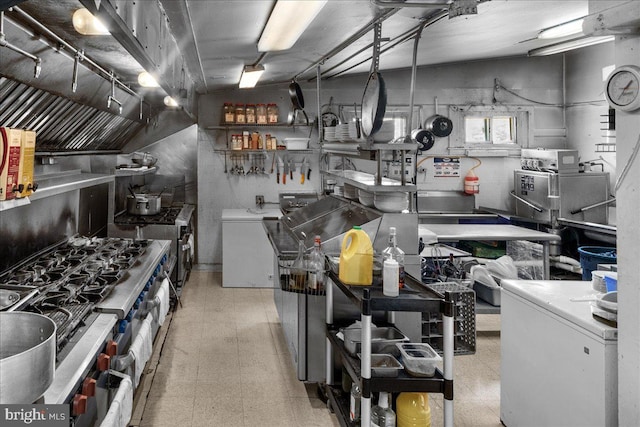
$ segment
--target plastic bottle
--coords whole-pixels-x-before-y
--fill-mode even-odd
[[[321,248],[321,240],[320,236],[315,236],[314,241],[314,247],[310,255],[307,267],[308,274],[307,279],[307,286],[309,290],[315,291],[319,291],[323,289],[325,258]]]
[[[398,264],[399,273],[398,276],[398,287],[401,288],[404,286],[404,278],[405,274],[404,265],[404,259],[405,255],[404,251],[397,246],[397,236],[395,227],[390,227],[389,232],[389,242],[388,247],[383,250],[383,260],[391,259],[395,260]]]
[[[396,415],[394,411],[389,407],[389,400],[387,392],[380,392],[379,395],[378,404],[372,408],[371,415],[371,423],[372,427],[396,427]]]
[[[361,391],[358,386],[358,385],[354,383],[351,389],[350,396],[350,414],[349,414],[351,422],[359,422],[360,418],[361,408]]]
[[[394,297],[399,295],[399,264],[393,259],[389,258],[384,260],[383,267],[383,294],[387,296],[394,296]]]
[[[396,399],[397,421],[397,427],[431,427],[431,416],[427,393],[413,392],[404,392],[399,394],[398,398]]]
[[[373,249],[371,241],[368,235],[359,226],[355,226],[346,233],[343,239],[341,248],[339,270],[339,278],[344,284],[353,285],[371,285],[373,277]]]
[[[306,266],[304,255],[305,249],[304,242],[301,240],[299,243],[298,253],[296,258],[291,266],[290,271],[290,288],[294,290],[304,290],[306,282],[307,275]]]
[[[472,195],[473,194],[479,194],[479,177],[476,176],[472,168],[467,174],[464,179],[464,193]]]

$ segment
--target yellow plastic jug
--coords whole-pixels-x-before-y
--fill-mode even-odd
[[[359,226],[355,226],[345,234],[342,242],[339,267],[339,278],[344,284],[353,285],[371,285],[373,278],[373,249],[371,241],[368,235]]]
[[[404,392],[399,394],[396,400],[397,423],[397,427],[431,427],[430,407],[429,405],[427,393],[413,392]]]

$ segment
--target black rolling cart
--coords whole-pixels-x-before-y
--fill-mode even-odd
[[[458,284],[425,284],[406,274],[405,286],[397,297],[390,297],[383,295],[381,286],[351,286],[343,284],[334,270],[330,269],[327,272],[328,281],[326,287],[326,392],[329,407],[334,411],[341,425],[346,427],[354,425],[349,419],[349,395],[344,393],[340,385],[334,386],[334,357],[340,357],[343,366],[354,382],[359,385],[362,394],[360,426],[370,426],[371,402],[372,393],[383,391],[393,393],[414,392],[442,393],[444,397],[444,427],[453,427],[453,364],[454,354],[470,354],[475,351],[475,318],[464,320],[467,315],[475,316],[474,309],[475,293],[471,290]],[[397,377],[386,377],[372,376],[371,363],[372,312],[399,312],[402,311],[428,313],[431,318],[439,315],[441,332],[435,342],[429,342],[443,357],[442,371],[437,367],[433,377],[414,377],[401,370]],[[335,288],[344,293],[352,303],[359,307],[361,315],[361,347],[359,360],[348,352],[342,339],[338,338],[339,325],[334,325],[333,316],[333,296],[334,288],[329,281],[335,284]]]

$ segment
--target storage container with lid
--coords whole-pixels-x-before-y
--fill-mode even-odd
[[[396,345],[400,351],[401,355],[401,362],[408,373],[413,376],[420,377],[431,377],[435,375],[436,364],[442,360],[441,358],[429,344],[423,343],[396,343]]]
[[[278,123],[278,118],[279,112],[277,104],[273,103],[269,103],[268,105],[267,103],[267,121],[269,124],[273,124]]]
[[[246,114],[245,105],[243,104],[236,104],[235,107],[235,123],[246,123]]]
[[[267,124],[267,108],[266,104],[257,104],[256,109],[256,120],[257,124]]]
[[[234,107],[232,103],[224,103],[223,110],[223,120],[225,124],[233,124],[235,121],[235,111]]]
[[[246,123],[249,124],[256,124],[256,105],[254,104],[246,104],[245,112],[246,118]]]

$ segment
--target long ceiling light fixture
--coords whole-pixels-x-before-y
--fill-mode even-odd
[[[601,37],[583,37],[569,40],[543,47],[534,49],[528,52],[528,56],[542,56],[551,55],[568,51],[575,49],[607,42],[614,41],[616,36],[603,36]]]
[[[570,21],[542,30],[537,36],[538,39],[552,39],[565,37],[574,35],[583,34],[582,25],[584,21],[584,17]]]
[[[265,70],[264,66],[258,64],[256,65],[245,65],[242,72],[239,84],[239,88],[254,88],[261,76]]]
[[[280,0],[276,2],[258,42],[258,51],[263,52],[286,50],[292,47],[298,39],[326,4],[328,0]]]

